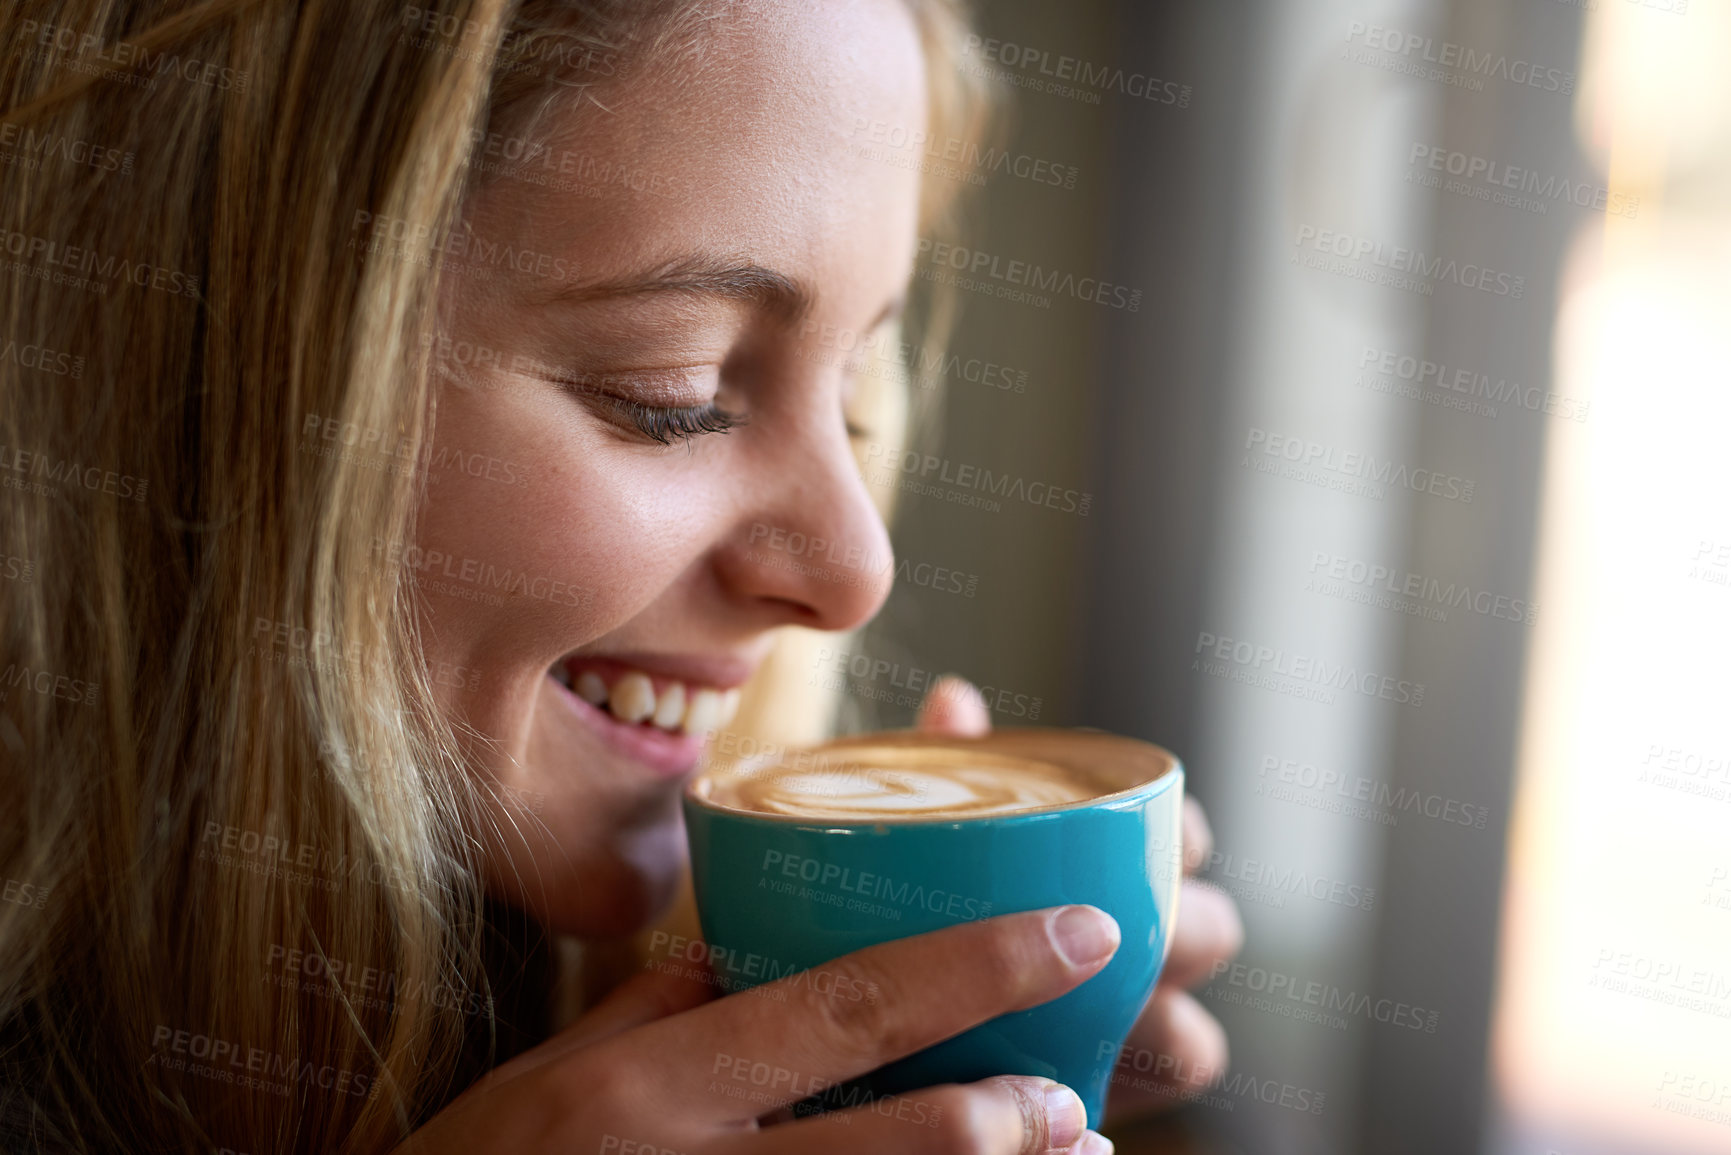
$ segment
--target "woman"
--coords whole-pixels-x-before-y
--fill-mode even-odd
[[[752,527],[773,525],[886,556],[889,545],[849,439],[896,437],[896,401],[810,353],[811,334],[896,325],[917,239],[945,206],[913,171],[863,158],[848,135],[862,121],[970,131],[978,103],[950,63],[963,25],[941,0],[730,4],[449,0],[420,4],[74,0],[6,9],[5,121],[21,156],[5,183],[6,337],[37,352],[0,361],[10,502],[1,547],[34,575],[4,588],[6,873],[34,901],[0,906],[10,1146],[48,1150],[511,1151],[1104,1150],[1067,1088],[1019,1077],[919,1093],[919,1125],[894,1110],[760,1125],[777,1104],[733,1099],[710,1085],[720,1055],[769,1060],[809,1081],[843,1079],[1006,1011],[1057,997],[1105,965],[1118,932],[1091,907],[1008,915],[873,949],[834,964],[886,993],[866,1011],[798,988],[784,1002],[651,972],[632,979],[550,1039],[516,995],[537,985],[534,927],[595,940],[637,931],[666,907],[682,867],[677,788],[786,627],[847,631],[877,611],[884,579],[837,581],[748,559]],[[1216,894],[1191,892],[1164,983],[1131,1042],[1164,1055],[1170,1091],[1205,1082],[1224,1062],[1219,1029],[1181,989],[1236,947],[1236,916]],[[957,690],[927,720],[962,731],[984,725],[980,704]]]

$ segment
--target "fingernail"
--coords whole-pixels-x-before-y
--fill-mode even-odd
[[[1122,936],[1115,920],[1099,909],[1083,905],[1071,905],[1059,910],[1050,923],[1050,932],[1054,945],[1062,957],[1072,966],[1090,965],[1115,952]]]
[[[1115,1149],[1113,1144],[1103,1136],[1093,1131],[1087,1131],[1072,1150],[1071,1155],[1112,1155]]]
[[[1063,1151],[1071,1147],[1086,1130],[1086,1111],[1078,1096],[1067,1086],[1054,1082],[1047,1085],[1044,1092],[1044,1098],[1048,1132],[1048,1150]]]

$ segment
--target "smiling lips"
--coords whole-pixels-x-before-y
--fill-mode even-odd
[[[615,720],[629,725],[642,723],[671,734],[701,735],[726,725],[736,715],[741,691],[736,687],[727,690],[670,679],[656,679],[637,669],[572,668],[576,663],[563,661],[552,668],[552,677],[591,705],[607,711]]]

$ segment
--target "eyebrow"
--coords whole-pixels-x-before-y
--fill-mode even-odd
[[[673,293],[744,301],[783,324],[795,324],[812,311],[816,303],[816,292],[798,279],[751,261],[734,261],[697,255],[675,258],[649,271],[613,280],[563,286],[545,297],[544,304],[572,304],[665,293]]]

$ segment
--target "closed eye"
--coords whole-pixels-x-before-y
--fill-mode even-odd
[[[714,400],[698,405],[651,405],[619,393],[626,392],[666,396],[691,390],[678,388],[689,380],[689,370],[679,370],[671,373],[657,373],[639,377],[628,374],[585,375],[579,379],[559,378],[556,383],[597,409],[603,417],[615,425],[663,445],[681,441],[689,442],[707,434],[728,432],[746,422],[746,415],[722,409]],[[668,377],[674,378],[673,388],[669,387]]]
[[[728,432],[745,423],[745,415],[726,412],[712,402],[706,405],[690,407],[655,407],[620,398],[607,398],[622,416],[630,420],[642,434],[663,445],[671,444],[675,441],[689,441],[706,434]]]

